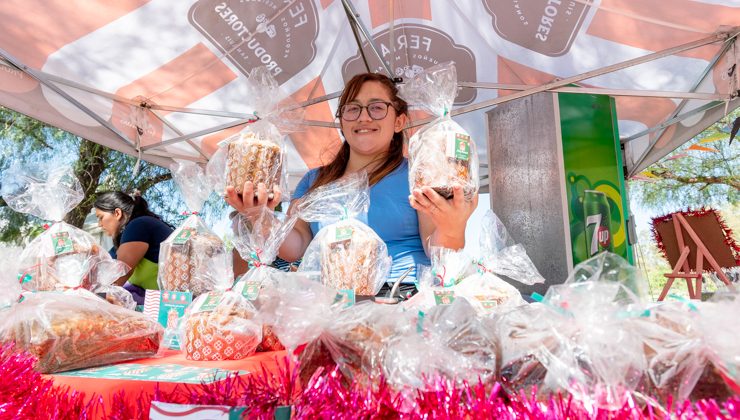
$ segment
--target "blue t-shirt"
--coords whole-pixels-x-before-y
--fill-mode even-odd
[[[410,267],[414,268],[404,280],[404,283],[414,283],[416,276],[416,268],[417,264],[430,265],[430,261],[424,250],[420,236],[418,216],[416,210],[411,207],[408,200],[410,194],[408,180],[408,163],[405,158],[401,165],[370,188],[370,204],[367,219],[367,223],[387,245],[389,254],[392,258],[392,267],[389,279],[395,279],[399,277]],[[300,181],[292,198],[297,199],[304,196],[317,177],[318,169],[312,169]],[[319,223],[313,221],[310,225],[314,237],[320,228]]]
[[[143,257],[156,264],[159,260],[160,244],[173,232],[172,228],[161,220],[150,216],[140,216],[128,222],[123,231],[121,237],[120,244],[131,242],[144,242],[148,244],[148,249]],[[116,254],[113,248],[110,253],[113,258],[116,258]]]

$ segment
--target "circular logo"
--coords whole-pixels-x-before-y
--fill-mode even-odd
[[[610,240],[610,234],[609,229],[605,226],[599,226],[598,233],[598,241],[600,246],[605,248],[609,246]]]

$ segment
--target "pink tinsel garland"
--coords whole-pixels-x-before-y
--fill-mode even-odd
[[[362,387],[357,381],[347,387],[339,371],[317,372],[304,389],[300,389],[296,367],[286,357],[275,372],[263,371],[244,376],[232,376],[224,380],[200,385],[180,385],[168,393],[156,388],[154,395],[144,394],[133,396],[122,393],[114,395],[111,404],[103,410],[101,398],[94,398],[86,404],[84,395],[52,384],[33,369],[36,360],[27,353],[15,351],[10,344],[0,346],[0,418],[45,418],[54,419],[71,418],[80,419],[95,418],[101,411],[106,419],[147,419],[152,401],[188,404],[246,406],[245,418],[273,419],[276,407],[284,405],[291,406],[293,419],[360,419],[383,418],[426,419],[491,418],[514,419],[525,418],[543,420],[567,418],[576,419],[690,418],[727,419],[740,418],[740,397],[735,396],[720,404],[713,400],[688,401],[665,408],[637,403],[631,399],[620,409],[611,411],[588,409],[570,398],[556,395],[544,401],[537,399],[536,393],[507,395],[497,383],[493,385],[458,383],[442,378],[431,379],[423,389],[411,391],[402,395],[393,391],[383,379],[373,388]]]

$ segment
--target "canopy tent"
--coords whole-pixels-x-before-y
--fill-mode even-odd
[[[111,2],[88,0],[4,0],[0,6],[0,104],[96,142],[164,166],[176,158],[205,163],[220,140],[243,129],[253,115],[244,81],[255,66],[266,65],[283,90],[306,109],[305,129],[288,135],[290,184],[294,184],[306,170],[330,159],[341,141],[334,117],[338,93],[349,76],[369,69],[407,78],[432,64],[455,60],[461,87],[452,115],[475,137],[482,162],[487,162],[485,111],[499,103],[542,91],[601,93],[615,96],[628,174],[635,175],[740,105],[737,36],[740,30],[740,0],[670,0],[650,2],[639,0],[249,0],[122,0]],[[414,127],[427,120],[416,119]]]

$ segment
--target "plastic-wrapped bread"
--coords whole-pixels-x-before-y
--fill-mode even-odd
[[[187,310],[181,322],[181,334],[183,346],[187,360],[208,360],[212,361],[225,360],[237,360],[245,358],[253,354],[262,340],[262,326],[253,320],[257,311],[241,294],[234,292],[213,291],[200,296]]]
[[[400,96],[411,105],[423,107],[438,118],[415,133],[409,140],[409,186],[411,190],[423,187],[430,187],[446,199],[453,197],[453,185],[461,185],[466,200],[470,201],[479,189],[478,170],[478,158],[475,143],[465,129],[451,119],[450,111],[457,94],[457,78],[454,63],[448,62],[431,67],[420,73],[400,87]]]
[[[171,173],[192,214],[160,245],[159,266],[157,282],[160,290],[173,291],[191,291],[195,297],[215,289],[225,290],[233,284],[232,256],[226,249],[224,242],[214,234],[198,215],[205,201],[212,192],[202,168],[191,162],[184,162],[171,166]]]
[[[297,207],[298,217],[308,222],[319,222],[322,226],[309,245],[299,267],[299,271],[308,272],[312,271],[321,272],[321,280],[323,284],[336,289],[352,289],[356,295],[372,296],[378,292],[387,278],[391,263],[386,244],[371,228],[359,220],[367,211],[369,206],[369,190],[366,172],[360,172],[316,188],[304,197]]]
[[[234,187],[238,194],[242,194],[245,182],[250,181],[255,185],[262,183],[266,184],[267,191],[272,191],[274,185],[280,185],[280,178],[282,169],[282,149],[275,141],[260,139],[255,133],[247,132],[241,134],[228,144],[226,167],[226,185]]]
[[[31,295],[8,310],[8,315],[0,323],[0,336],[2,340],[15,341],[17,346],[28,351],[38,358],[37,370],[43,373],[51,373],[110,364],[127,360],[150,357],[157,353],[164,330],[159,324],[142,314],[109,303],[86,291],[79,290],[73,293],[58,293],[44,292]]]

